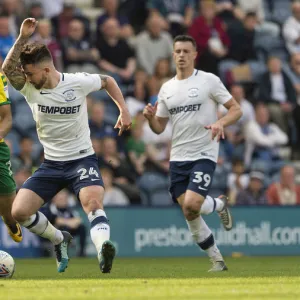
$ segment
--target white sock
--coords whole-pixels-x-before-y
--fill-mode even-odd
[[[54,227],[48,220],[44,214],[38,211],[36,214],[32,215],[29,219],[24,222],[21,223],[22,226],[26,227],[29,231],[49,240],[55,245],[60,244],[63,240],[63,236],[62,232]]]
[[[212,235],[212,233],[211,231],[204,220],[201,216],[198,216],[197,218],[191,221],[186,220],[187,223],[190,231],[192,235],[193,239],[197,244],[201,243],[207,239],[208,237]]]
[[[102,245],[105,241],[110,239],[110,227],[108,223],[108,220],[104,211],[100,209],[97,210],[92,212],[88,213],[88,218],[91,224],[91,227],[90,232],[91,238],[96,248],[98,253],[101,251]]]
[[[202,205],[200,210],[200,214],[202,214],[207,215],[212,213],[216,210],[218,212],[219,212],[223,209],[224,205],[223,201],[221,199],[217,198],[212,198],[211,196],[207,195]]]
[[[197,218],[191,221],[186,220],[190,231],[194,240],[202,250],[206,251],[209,257],[214,259],[215,261],[219,261],[223,260],[222,256],[216,244],[215,243],[214,238],[210,229],[207,225],[203,218],[199,215]]]
[[[222,256],[220,251],[215,243],[211,246],[211,247],[206,250],[205,250],[209,257],[211,258],[215,261],[222,261],[224,260]]]

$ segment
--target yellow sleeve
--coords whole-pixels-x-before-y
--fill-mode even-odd
[[[0,74],[0,106],[3,105],[10,104],[11,102],[9,98],[8,87],[7,80],[5,76],[1,73]]]

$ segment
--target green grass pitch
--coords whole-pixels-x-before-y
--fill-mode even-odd
[[[111,274],[101,274],[96,259],[71,259],[68,270],[63,274],[57,274],[54,259],[46,259],[16,260],[16,272],[13,278],[0,280],[0,291],[1,299],[17,300],[27,300],[62,299],[67,300],[81,299],[122,300],[153,299],[158,300],[231,299],[300,299],[300,270],[299,257],[244,257],[240,258],[227,258],[226,261],[230,271],[216,274],[206,273],[210,266],[207,258],[116,258]]]

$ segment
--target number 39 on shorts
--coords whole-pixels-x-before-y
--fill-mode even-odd
[[[208,188],[211,182],[211,176],[208,174],[206,174],[202,172],[194,172],[194,177],[193,182],[196,183],[201,184],[203,187]]]

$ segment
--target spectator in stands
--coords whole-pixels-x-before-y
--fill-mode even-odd
[[[37,0],[41,3],[45,18],[50,19],[57,16],[62,12],[64,5],[68,0],[50,0],[52,1],[46,0]],[[32,0],[26,0],[24,1],[28,4],[32,4],[31,3]],[[70,2],[74,0],[69,0]]]
[[[145,100],[146,94],[144,84],[142,81],[136,80],[134,86],[134,92],[132,96],[128,96],[125,98],[127,106],[131,116],[134,117],[135,117],[137,113],[143,110],[145,106]]]
[[[143,139],[146,145],[147,149],[147,155],[148,159],[146,163],[146,170],[149,171],[158,172],[166,175],[169,171],[169,158],[171,146],[172,127],[169,121],[165,130],[162,134],[158,135],[152,132],[149,126],[147,126],[147,121],[143,126]]]
[[[237,6],[240,10],[240,14],[239,12],[238,16],[242,15],[242,20],[243,19],[247,13],[253,12],[255,13],[257,17],[259,22],[263,22],[265,18],[263,0],[250,0],[252,1],[244,0],[237,0]]]
[[[243,15],[243,13],[241,9],[237,5],[237,1],[235,0],[216,0],[216,8],[218,16],[228,25],[233,25],[237,19],[241,19]]]
[[[99,67],[104,71],[110,74],[120,83],[126,83],[130,82],[133,78],[134,73],[136,68],[136,63],[135,56],[134,52],[125,40],[120,37],[120,27],[117,19],[113,18],[109,18],[105,20],[101,28],[102,28],[103,37],[98,38],[96,46],[100,53],[101,59],[99,62]]]
[[[270,122],[269,112],[267,108],[264,104],[257,104],[255,111],[255,120],[250,121],[246,126],[245,131],[246,146],[245,157],[245,165],[250,168],[252,160],[257,160],[261,162],[261,164],[267,165],[269,169],[275,170],[280,166],[282,162],[278,154],[278,147],[285,145],[288,141],[288,136],[275,124]]]
[[[255,119],[255,112],[253,106],[249,101],[245,99],[245,94],[243,86],[239,84],[234,84],[230,87],[230,91],[235,100],[240,104],[243,115],[237,122],[237,123],[229,126],[225,128],[225,132],[226,138],[223,142],[225,145],[225,150],[229,158],[238,157],[242,158],[242,154],[244,151],[244,131],[246,124],[250,121]],[[223,117],[227,113],[227,109],[221,104],[219,107],[219,117]]]
[[[103,138],[102,151],[102,155],[99,159],[99,164],[100,168],[105,167],[112,169],[114,181],[113,184],[121,189],[128,197],[132,203],[139,203],[140,199],[139,192],[135,184],[136,177],[125,156],[118,152],[117,146],[117,142],[115,138],[107,137]]]
[[[106,137],[116,137],[117,135],[116,131],[114,129],[113,125],[108,123],[104,120],[105,112],[105,105],[101,102],[94,102],[92,106],[91,113],[89,121],[89,125],[91,133],[91,137],[96,137],[94,138],[102,139]]]
[[[153,105],[157,100],[158,94],[162,85],[172,77],[171,62],[167,59],[159,59],[156,64],[155,69],[154,75],[150,77],[147,82],[148,92],[150,97],[150,101]]]
[[[36,42],[45,44],[48,48],[53,58],[54,66],[55,64],[56,69],[62,72],[63,70],[62,51],[60,45],[52,35],[52,31],[51,22],[47,19],[42,19],[38,21],[38,24],[36,32],[32,38],[32,42]]]
[[[289,134],[289,120],[292,115],[292,111],[297,103],[296,96],[296,92],[291,81],[288,76],[284,73],[282,69],[282,65],[280,59],[276,57],[270,57],[268,61],[268,70],[262,77],[260,81],[258,94],[258,98],[265,103],[270,111],[270,115],[273,122],[279,126],[285,133]]]
[[[1,65],[7,54],[13,45],[15,40],[9,28],[9,19],[7,16],[3,15],[1,15],[0,18],[0,55]]]
[[[136,38],[136,47],[137,59],[138,67],[142,70],[148,75],[153,75],[154,73],[156,64],[158,60],[163,58],[167,59],[171,61],[172,59],[173,48],[172,39],[171,35],[167,32],[163,31],[163,24],[162,18],[156,15],[152,15],[147,19],[146,24],[146,30],[140,33]]]
[[[9,31],[14,38],[17,37],[21,23],[25,17],[21,15],[24,10],[23,4],[21,1],[17,0],[5,0],[1,1],[1,12],[2,14],[7,16],[9,20]]]
[[[229,38],[225,29],[224,23],[216,15],[216,7],[214,2],[207,0],[205,0],[200,2],[201,8],[201,15],[194,20],[188,32],[195,40],[197,44],[198,57],[196,65],[198,69],[199,69],[216,74],[218,74],[218,62],[227,55],[228,49],[230,42]]]
[[[93,148],[97,157],[100,157],[102,154],[102,144],[101,139],[94,137],[91,138]]]
[[[265,20],[264,1],[265,0],[237,0],[237,6],[239,10],[239,11],[238,15],[236,15],[240,20],[244,19],[246,14],[251,13],[255,13],[257,17],[258,23],[256,29],[267,34],[269,34],[279,38],[280,30],[280,26],[275,22],[271,22],[271,20]]]
[[[252,171],[250,174],[250,179],[249,186],[245,189],[241,190],[237,195],[236,201],[236,205],[265,205],[267,204],[267,200],[264,188],[264,175],[262,172],[258,171]]]
[[[103,0],[102,2],[102,6],[104,10],[104,13],[98,17],[97,22],[97,31],[98,29],[97,35],[101,34],[101,30],[100,29],[107,19],[112,18],[113,18],[117,19],[120,25],[120,37],[126,39],[131,38],[134,34],[134,32],[132,27],[129,23],[129,21],[126,15],[121,14],[118,10],[119,4],[119,0]]]
[[[48,219],[50,223],[54,225],[58,230],[67,231],[73,236],[79,236],[80,243],[80,247],[77,255],[81,257],[85,256],[85,248],[87,235],[85,227],[81,218],[78,212],[76,212],[74,208],[70,207],[69,202],[70,193],[65,189],[59,192],[52,200],[51,203],[42,208],[43,212]]]
[[[242,190],[246,189],[248,187],[249,183],[249,176],[250,175],[245,172],[245,166],[243,160],[238,159],[234,159],[232,162],[232,171],[228,176],[227,181],[228,193],[231,205],[232,203],[233,205],[236,201],[237,194]]]
[[[130,204],[130,202],[128,198],[124,192],[120,189],[117,187],[113,186],[113,173],[111,169],[109,168],[101,168],[100,170],[103,180],[105,188],[103,203],[104,206],[125,206]]]
[[[25,168],[29,170],[31,170],[36,167],[38,162],[35,161],[32,156],[33,148],[33,141],[30,137],[26,136],[28,137],[23,137],[20,141],[20,151],[18,155],[15,157],[19,159],[21,163],[23,168]]]
[[[18,192],[19,190],[27,179],[32,175],[32,173],[31,169],[25,168],[26,167],[21,167],[21,168],[17,170],[18,171],[14,173],[14,177],[16,184],[16,191]]]
[[[128,154],[129,158],[130,161],[135,171],[138,175],[142,175],[145,169],[144,165],[146,161],[147,157],[146,145],[142,138],[143,136],[143,126],[136,126],[140,124],[134,124],[131,131],[131,135],[128,139],[126,143],[126,150]]]
[[[268,204],[273,205],[300,205],[300,186],[295,183],[295,171],[293,166],[287,165],[282,167],[280,173],[280,181],[272,184],[268,187],[267,194]]]
[[[299,105],[300,103],[300,52],[298,53],[291,54],[290,63],[289,65],[283,65],[283,69],[284,71],[288,76],[292,83],[297,94],[297,101]]]
[[[59,15],[54,16],[51,20],[53,28],[53,32],[58,41],[62,40],[68,36],[69,28],[69,23],[75,18],[81,21],[84,25],[85,39],[89,39],[90,35],[90,23],[88,19],[84,16],[80,14],[76,10],[76,8],[73,0],[66,0],[68,1],[64,1],[63,8],[63,9]]]
[[[71,73],[80,72],[95,73],[99,73],[99,69],[96,65],[100,57],[97,48],[92,48],[90,42],[86,38],[85,29],[84,25],[82,21],[78,19],[73,19],[68,26],[68,33],[67,37],[62,40],[62,45],[64,61],[64,65],[67,72]]]
[[[221,79],[228,84],[232,84],[234,82],[247,82],[258,81],[259,76],[265,71],[265,66],[257,60],[257,56],[255,46],[255,41],[256,33],[255,29],[258,23],[257,16],[253,13],[247,13],[242,24],[238,23],[228,28],[228,33],[231,43],[229,48],[228,55],[225,60],[222,61],[219,66]]]
[[[28,17],[33,18],[34,18],[40,22],[41,19],[44,19],[44,14],[42,4],[39,2],[37,1],[30,4],[28,10]],[[48,20],[47,18],[46,20]]]
[[[284,69],[286,73],[291,81],[293,85],[297,95],[297,104],[293,112],[294,121],[297,131],[297,136],[298,134],[297,140],[297,144],[294,150],[298,151],[300,143],[300,53],[294,53],[291,57],[290,61],[290,65],[285,67]]]
[[[291,54],[300,52],[300,2],[295,0],[292,4],[292,13],[293,15],[288,18],[284,24],[283,29],[283,35],[286,42],[287,47],[290,53]]]
[[[149,10],[151,15],[158,15],[162,17],[164,21],[163,28],[171,33],[174,38],[176,35],[185,34],[186,30],[191,26],[193,19],[195,7],[195,0],[174,0],[170,1],[166,0],[147,0],[147,6]]]

